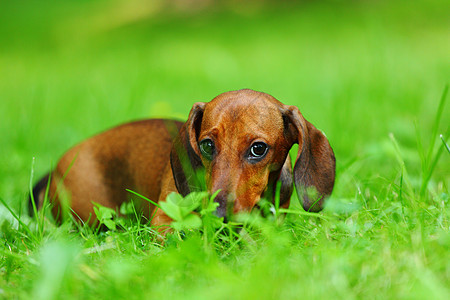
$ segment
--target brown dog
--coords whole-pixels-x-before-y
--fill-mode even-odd
[[[294,182],[305,210],[318,211],[322,209],[325,198],[332,193],[335,175],[335,156],[326,137],[310,123],[305,120],[297,107],[284,105],[268,94],[249,90],[240,90],[221,94],[208,103],[195,103],[185,124],[175,121],[156,119],[128,123],[95,136],[70,149],[61,159],[50,177],[49,199],[53,204],[53,215],[59,218],[63,197],[68,200],[73,211],[82,221],[91,220],[94,212],[92,201],[111,208],[116,208],[133,197],[125,189],[131,189],[154,201],[164,201],[169,193],[176,192],[185,195],[199,188],[201,180],[197,174],[202,174],[207,190],[211,193],[221,190],[215,199],[219,204],[217,214],[225,218],[228,212],[250,211],[261,198],[273,199],[277,183],[280,182],[280,206],[288,207]],[[42,206],[49,174],[33,188],[33,195],[38,207]],[[158,208],[151,223],[157,225],[169,224],[172,220]],[[299,151],[293,170],[288,153],[294,143],[299,143]],[[141,200],[146,215],[152,215],[156,208]]]

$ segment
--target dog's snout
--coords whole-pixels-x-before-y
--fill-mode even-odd
[[[227,212],[226,207],[224,207],[220,205],[219,206],[218,208],[217,208],[215,213],[217,217],[222,218],[225,223],[227,223],[228,219],[227,218]]]
[[[216,210],[216,215],[221,218],[224,218],[224,222],[227,222],[230,211],[232,211],[232,206],[233,202],[232,195],[229,194],[224,191],[220,191],[218,195],[214,198],[214,202],[220,203]]]

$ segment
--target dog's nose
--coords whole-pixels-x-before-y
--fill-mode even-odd
[[[216,210],[217,211],[215,213],[217,217],[222,218],[223,218],[223,222],[226,223],[228,222],[227,213],[227,209],[223,207],[219,206]]]
[[[228,220],[228,216],[230,209],[230,205],[234,202],[230,201],[229,202],[230,195],[227,193],[222,191],[215,197],[214,202],[220,203],[216,210],[215,214],[220,218],[224,218],[224,219],[225,224]]]

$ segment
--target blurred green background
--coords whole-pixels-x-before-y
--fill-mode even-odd
[[[239,244],[215,243],[208,245],[199,239],[192,239],[174,246],[157,244],[142,224],[143,233],[129,230],[86,236],[69,225],[54,228],[48,223],[40,239],[4,219],[12,217],[4,206],[0,206],[2,248],[0,252],[0,298],[120,298],[177,297],[181,299],[229,299],[230,294],[237,299],[297,299],[301,297],[360,299],[448,299],[450,237],[448,199],[450,155],[443,147],[439,134],[448,139],[450,108],[448,104],[441,110],[442,118],[436,129],[438,104],[450,76],[450,2],[442,0],[405,1],[335,1],[141,0],[0,1],[0,197],[16,211],[25,208],[33,157],[35,161],[35,180],[50,170],[64,152],[76,143],[96,133],[130,120],[152,117],[186,118],[193,102],[206,101],[225,91],[249,88],[269,93],[286,104],[297,105],[307,119],[325,132],[335,152],[337,160],[337,180],[329,208],[319,218],[295,215],[284,225],[277,225],[253,239],[244,237]],[[438,149],[443,153],[431,173],[431,161]],[[432,177],[425,193],[418,192],[430,173]],[[32,230],[37,225],[22,215]],[[431,143],[435,146],[429,158],[427,154]]]
[[[388,135],[392,132],[404,148],[406,162],[414,169],[420,169],[418,157],[410,153],[416,150],[415,120],[428,142],[440,95],[449,77],[449,3],[444,1],[287,1],[167,1],[19,1],[1,2],[0,17],[0,193],[8,202],[19,203],[25,198],[31,166],[32,157],[36,157],[36,175],[41,175],[51,168],[61,154],[72,145],[95,133],[129,120],[151,117],[171,117],[185,119],[192,104],[197,101],[208,101],[218,94],[230,90],[250,88],[271,94],[284,103],[298,106],[306,118],[326,133],[336,153],[339,172],[344,173],[351,162],[353,171],[337,180],[337,196],[352,196],[356,190],[342,183],[356,176],[358,181],[371,182],[399,174]],[[449,175],[441,163],[436,172],[438,176]],[[447,107],[444,114],[444,131],[449,116]],[[450,161],[444,156],[444,166]]]

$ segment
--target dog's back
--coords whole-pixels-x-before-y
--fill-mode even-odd
[[[53,216],[61,216],[61,202],[68,201],[74,213],[83,220],[87,220],[94,213],[92,201],[107,207],[116,208],[126,201],[130,200],[133,196],[125,190],[131,189],[154,201],[158,200],[161,189],[161,180],[162,174],[168,162],[173,139],[177,134],[183,123],[177,121],[158,119],[151,119],[129,123],[119,126],[90,138],[72,148],[62,156],[55,170],[51,173],[50,180],[49,198],[53,205]],[[49,174],[37,183],[33,190],[33,195],[39,209],[42,205]],[[149,212],[148,203],[143,202],[143,211],[147,216]],[[32,204],[30,198],[30,208],[32,212]]]

